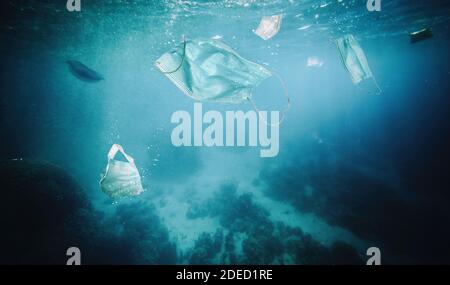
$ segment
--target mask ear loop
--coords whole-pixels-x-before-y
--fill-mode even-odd
[[[126,153],[125,152],[122,146],[118,144],[113,144],[108,154],[108,160],[113,160],[117,152],[121,152],[124,157],[132,164],[134,164],[134,160],[131,156]]]
[[[160,72],[164,74],[169,74],[177,72],[182,66],[184,62],[185,59],[186,47],[187,42],[185,37],[183,34],[183,53],[181,62],[177,68],[175,70],[166,72],[162,71]]]
[[[378,92],[374,95],[380,95],[382,92],[382,90],[378,84],[378,83],[375,77],[374,78],[372,75],[373,81],[375,85],[378,90]]]
[[[291,102],[287,88],[285,83],[281,77],[277,73],[273,72],[271,73],[278,79],[282,86],[284,93],[284,94],[287,99],[287,104],[285,108],[282,112],[281,118],[280,119],[278,123],[274,124],[269,124],[266,119],[262,116],[259,109],[254,102],[251,97],[247,97],[246,99],[251,103],[253,108],[257,113],[260,119],[261,120],[268,126],[272,127],[273,126],[278,126],[283,122],[285,118],[287,113],[291,106]]]

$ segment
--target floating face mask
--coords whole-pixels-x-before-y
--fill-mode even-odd
[[[247,60],[238,55],[235,51],[220,40],[211,39],[201,40],[186,40],[174,50],[164,54],[156,61],[156,65],[162,73],[166,75],[174,84],[188,96],[196,100],[203,101],[209,101],[233,103],[238,103],[251,99],[251,90],[258,85],[265,79],[273,75],[271,72],[262,66]]]
[[[111,148],[108,154],[108,164],[104,173],[101,178],[100,183],[102,191],[114,199],[118,199],[123,197],[134,196],[138,195],[143,192],[140,176],[132,157],[125,153],[121,145],[114,144]],[[113,159],[119,150],[127,160],[127,162],[117,160]]]
[[[262,81],[274,75],[282,84],[288,103],[283,113],[279,123],[283,121],[285,114],[290,106],[290,100],[284,83],[279,75],[270,71],[264,67],[258,64],[245,59],[240,56],[230,47],[218,39],[199,39],[195,40],[186,40],[175,49],[162,55],[155,63],[156,67],[176,85],[183,93],[192,98],[199,101],[206,101],[230,103],[240,103],[248,100],[259,114],[256,104],[252,100],[252,89],[259,85]],[[268,125],[264,118],[261,119]]]
[[[360,82],[365,79],[372,77],[372,73],[369,66],[364,52],[359,44],[356,40],[353,35],[347,35],[337,40],[337,44],[342,60],[344,64],[351,76],[352,81],[356,84]]]
[[[271,38],[277,34],[281,26],[282,16],[283,15],[274,15],[270,16],[263,16],[258,27],[254,34],[256,34],[260,37],[265,40],[267,40]]]
[[[308,56],[307,63],[307,67],[323,67],[321,66],[325,63],[318,57],[313,56],[309,57]]]
[[[342,37],[337,40],[337,46],[339,50],[341,57],[342,61],[349,73],[354,84],[357,84],[364,80],[369,78],[373,78],[375,84],[378,89],[379,93],[381,93],[381,90],[378,85],[373,75],[363,50],[359,44],[356,40],[353,35],[347,35]]]

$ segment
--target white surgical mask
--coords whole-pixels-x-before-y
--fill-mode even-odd
[[[353,35],[346,35],[336,40],[336,43],[340,53],[341,57],[343,63],[350,75],[353,83],[357,84],[364,80],[369,78],[373,78],[375,84],[378,89],[379,93],[381,93],[381,90],[378,85],[373,75],[368,63],[367,59],[363,50]]]
[[[262,38],[262,39],[267,40],[271,38],[277,34],[281,26],[282,17],[281,13],[280,15],[264,16],[261,20],[259,25],[256,31],[255,30],[255,34]]]
[[[105,172],[101,178],[100,183],[102,191],[114,199],[131,196],[136,196],[143,192],[140,176],[132,157],[125,153],[121,145],[114,144],[111,148],[108,154],[108,163]],[[127,162],[113,159],[119,150],[127,160]]]

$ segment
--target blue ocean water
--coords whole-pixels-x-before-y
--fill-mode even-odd
[[[285,0],[265,1],[243,0],[203,1],[162,0],[158,1],[82,1],[82,12],[67,12],[64,1],[5,1],[0,24],[1,93],[0,113],[1,161],[46,161],[58,166],[75,180],[87,206],[74,206],[69,215],[84,210],[75,239],[66,238],[81,248],[89,263],[154,264],[365,264],[367,247],[378,246],[386,263],[449,263],[449,190],[450,66],[449,42],[450,1],[382,1],[381,12],[368,12],[365,1],[329,0]],[[280,149],[277,157],[261,158],[256,147],[174,147],[170,138],[174,126],[169,119],[175,111],[184,110],[193,113],[193,100],[185,95],[154,67],[155,60],[182,41],[183,36],[190,38],[220,38],[244,57],[276,71],[284,80],[293,105],[280,128]],[[99,178],[107,163],[107,152],[113,143],[119,143],[134,157],[146,191],[140,196],[114,201],[100,191]],[[333,41],[346,34],[353,34],[361,45],[382,92],[375,96],[371,80],[359,85],[353,84]],[[273,77],[254,89],[253,98],[262,110],[281,110],[285,104],[280,83]],[[283,14],[281,30],[266,42],[254,34],[262,16]],[[95,83],[82,82],[68,71],[66,60],[78,60],[101,74],[106,79]],[[55,225],[37,227],[42,229],[32,240],[39,247],[57,228],[65,234],[74,219],[68,218]],[[209,102],[203,104],[204,111],[253,110],[250,104],[222,104]],[[432,29],[433,37],[414,44],[410,42],[409,34],[424,28]],[[24,202],[13,195],[12,202],[3,209],[9,213],[21,208]],[[9,230],[10,235],[0,242],[7,249],[7,242],[23,232]],[[6,251],[1,263],[22,263],[6,258],[16,253]],[[37,209],[22,209],[30,215],[48,208],[43,205]],[[307,66],[311,56],[323,63],[319,66]],[[47,250],[34,263],[48,263]],[[15,186],[0,187],[9,196]],[[39,187],[39,181],[34,181],[27,188]],[[34,191],[27,200],[38,199]],[[65,206],[51,213],[65,212]]]

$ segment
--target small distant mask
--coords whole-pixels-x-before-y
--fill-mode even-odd
[[[255,32],[255,34],[262,38],[262,39],[267,40],[271,38],[277,34],[278,33],[281,26],[282,19],[282,15],[280,14],[281,15],[263,16],[261,20],[259,25]]]

